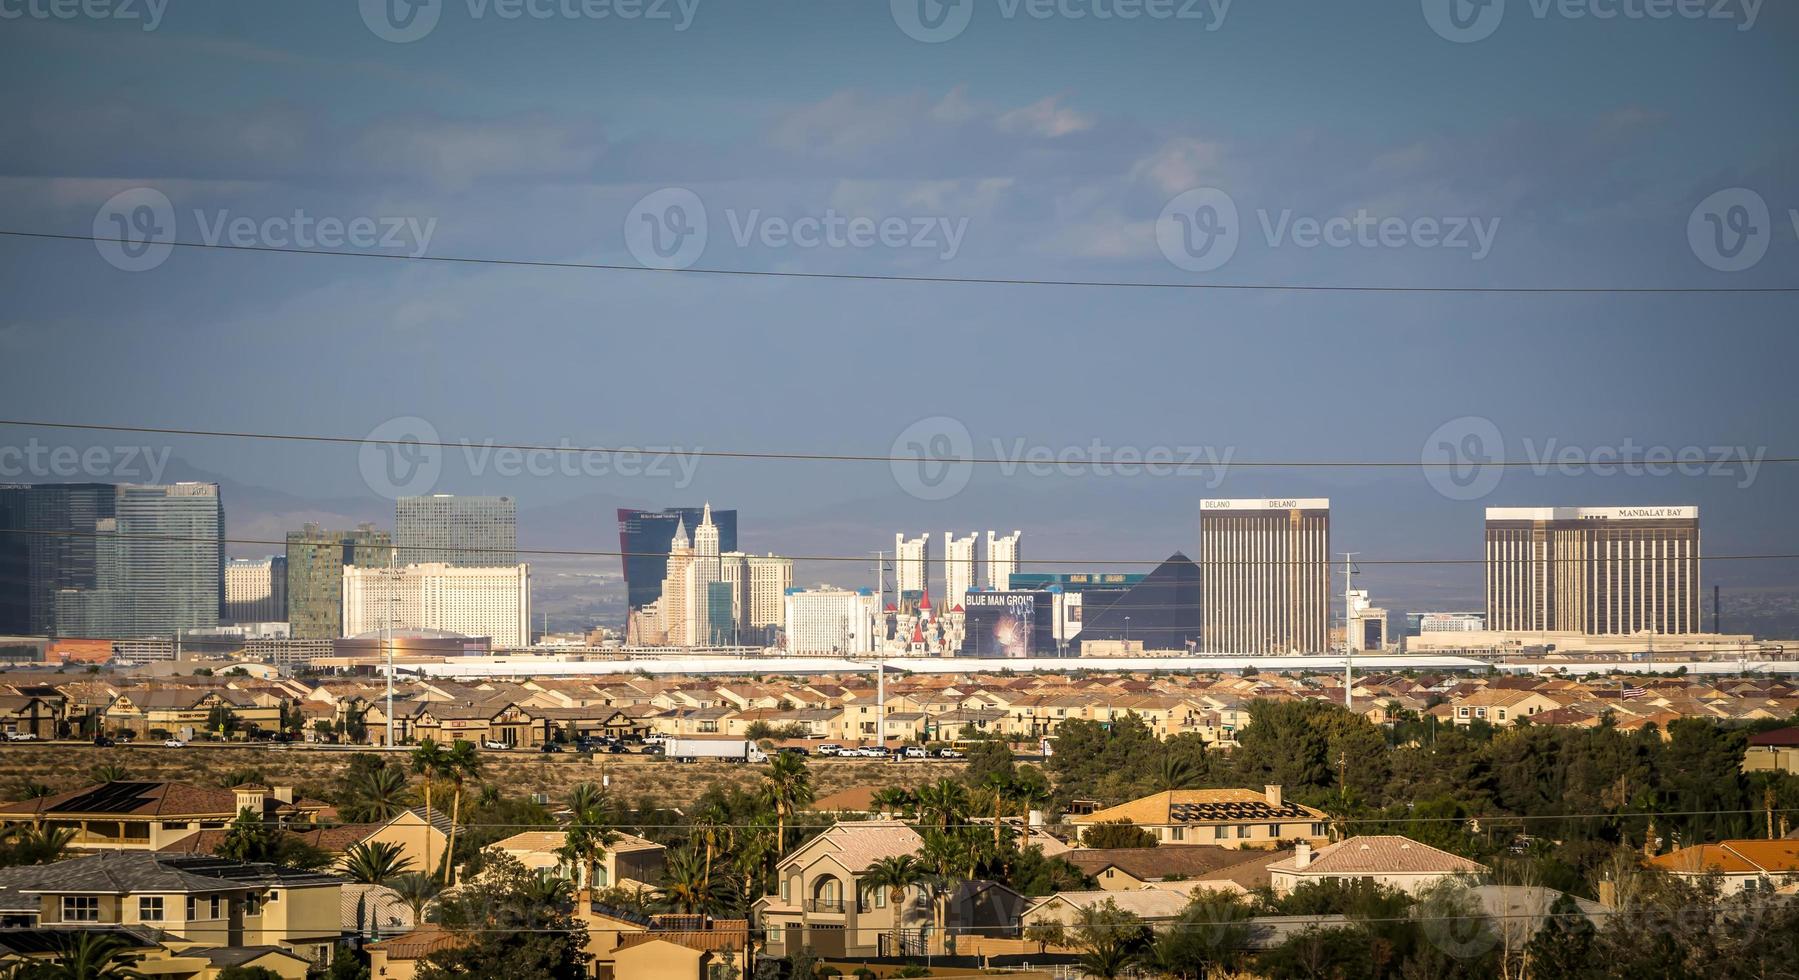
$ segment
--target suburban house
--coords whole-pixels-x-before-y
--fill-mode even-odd
[[[140,959],[135,968],[140,975],[161,980],[214,980],[232,966],[246,970],[261,968],[284,980],[305,980],[313,964],[281,947],[267,946],[226,947],[200,946],[163,938],[149,928],[108,925],[83,927],[62,926],[0,929],[0,971],[22,963],[51,963],[59,957],[64,946],[77,936],[106,937],[122,945],[123,950]]]
[[[1080,828],[1096,824],[1127,821],[1150,831],[1163,843],[1207,844],[1225,848],[1274,847],[1281,841],[1307,840],[1320,843],[1327,838],[1328,816],[1321,811],[1284,800],[1281,786],[1269,785],[1260,793],[1249,790],[1170,790],[1075,817],[1069,822]]]
[[[586,952],[592,957],[592,974],[600,980],[641,977],[668,977],[680,980],[712,980],[715,965],[722,969],[751,962],[752,940],[747,920],[720,920],[702,915],[641,915],[592,901],[579,910],[587,930]]]
[[[1486,866],[1402,836],[1359,836],[1314,850],[1310,844],[1301,841],[1291,857],[1269,865],[1270,883],[1276,895],[1286,895],[1300,884],[1311,881],[1367,879],[1414,894],[1443,879],[1463,875],[1483,875],[1489,870]]]
[[[157,930],[158,938],[216,947],[280,947],[318,966],[326,965],[342,931],[339,877],[315,872],[208,857],[165,855],[134,851],[110,852],[43,865],[0,869],[0,921],[27,927],[114,925]]]
[[[59,696],[52,698],[31,694],[0,693],[0,733],[7,735],[28,735],[41,740],[55,738],[58,733],[58,724],[63,718],[64,699]]]
[[[1213,873],[1245,863],[1244,849],[1209,845],[1185,845],[1166,844],[1151,848],[1073,848],[1058,855],[1095,880],[1099,888],[1106,891],[1134,891],[1158,882],[1180,882],[1188,884],[1208,878]]]
[[[1743,771],[1780,771],[1799,774],[1799,725],[1754,734],[1750,736],[1742,767]]]
[[[916,854],[924,842],[912,827],[893,819],[837,824],[788,854],[777,865],[778,895],[761,897],[753,908],[766,933],[767,953],[779,957],[808,946],[822,957],[847,958],[888,955],[896,934],[906,951],[915,952],[946,949],[946,936],[934,934],[933,908],[922,886],[913,886],[901,902],[891,903],[888,889],[864,886],[862,878],[879,859]],[[945,899],[949,913],[944,926],[950,937],[963,933],[988,933],[1014,925],[1026,899],[1004,886],[988,881],[961,881]]]
[[[237,726],[274,732],[281,729],[284,699],[277,697],[258,697],[245,692],[222,688],[205,689],[185,688],[154,688],[120,693],[103,711],[108,730],[126,730],[141,738],[163,732],[190,739],[194,734],[217,730],[209,723],[223,714]]]
[[[663,845],[631,834],[617,833],[607,845],[602,858],[595,868],[596,880],[588,883],[586,867],[571,866],[559,853],[568,839],[565,832],[532,830],[514,835],[489,846],[518,860],[529,870],[551,870],[575,883],[577,888],[601,890],[617,885],[635,883],[643,887],[658,882],[662,875],[666,849]]]
[[[1799,839],[1740,839],[1685,847],[1651,858],[1648,864],[1670,874],[1690,880],[1717,874],[1723,894],[1775,889],[1799,881]]]
[[[159,850],[197,831],[224,829],[246,807],[276,826],[310,826],[329,805],[319,801],[294,798],[292,786],[269,787],[252,785],[223,789],[176,782],[114,781],[24,801],[0,804],[0,826],[30,823],[69,828],[77,833],[70,846],[77,849]]]
[[[425,872],[440,864],[447,849],[450,822],[447,812],[434,809],[431,823],[426,822],[421,807],[401,812],[389,820],[365,823],[291,828],[285,832],[339,859],[339,868],[347,852],[359,844],[390,843],[399,847],[401,856],[410,863],[407,870]],[[212,855],[224,840],[228,829],[219,828],[198,830],[157,849],[160,853]]]
[[[1019,918],[1022,928],[1055,922],[1071,930],[1079,923],[1083,910],[1111,902],[1124,911],[1134,914],[1153,928],[1164,926],[1174,921],[1192,900],[1187,894],[1159,889],[1143,889],[1134,891],[1119,891],[1093,890],[1056,893],[1031,900]]]
[[[1527,719],[1537,714],[1563,707],[1562,703],[1536,691],[1487,687],[1452,702],[1454,723],[1465,726],[1479,719],[1501,727],[1513,725],[1520,719]]]

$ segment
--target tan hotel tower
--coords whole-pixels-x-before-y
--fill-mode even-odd
[[[1587,508],[1583,507],[1493,508],[1486,509],[1485,549],[1487,629],[1494,631],[1567,631],[1590,634],[1700,633],[1700,535],[1697,506]]]
[[[1326,652],[1330,602],[1330,548],[1329,499],[1325,498],[1289,498],[1285,499],[1206,499],[1201,501],[1199,566],[1201,574],[1203,652],[1262,654]]]

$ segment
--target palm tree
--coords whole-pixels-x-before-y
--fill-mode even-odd
[[[729,848],[734,837],[730,813],[722,806],[714,802],[693,817],[692,827],[695,837],[703,844],[706,873],[709,879],[715,852]]]
[[[1165,748],[1161,759],[1157,782],[1160,791],[1171,791],[1191,788],[1198,779],[1198,773],[1192,762],[1187,758],[1175,756]]]
[[[382,766],[356,770],[351,775],[346,791],[347,801],[340,809],[340,814],[344,820],[355,823],[378,822],[389,820],[405,811],[410,801],[410,794],[405,773],[397,768]]]
[[[605,789],[590,782],[582,782],[573,787],[565,799],[565,804],[573,814],[579,815],[591,811],[603,811],[609,804],[609,793]]]
[[[966,817],[969,803],[967,791],[961,783],[946,777],[936,783],[922,787],[916,792],[919,817],[923,820],[936,822],[938,831],[946,831],[951,823],[958,822]]]
[[[105,783],[128,780],[129,776],[128,772],[122,765],[115,763],[107,763],[95,767],[92,774],[96,782]]]
[[[712,914],[723,910],[730,903],[731,895],[728,882],[710,877],[709,869],[697,852],[690,846],[677,849],[667,854],[662,883],[662,904],[668,911],[687,914]]]
[[[870,864],[862,879],[863,883],[871,889],[885,888],[888,892],[889,904],[893,911],[893,943],[890,955],[901,955],[905,905],[908,889],[920,883],[926,875],[926,869],[912,855],[899,855],[879,859]]]
[[[50,828],[35,824],[16,826],[5,831],[2,838],[9,846],[9,862],[15,864],[49,864],[63,859],[76,834],[75,829],[64,827]]]
[[[346,851],[343,860],[343,870],[352,880],[367,884],[384,885],[398,876],[411,870],[412,860],[404,856],[403,849],[396,843],[386,841],[358,842]]]
[[[776,815],[777,856],[784,856],[785,842],[785,829],[787,821],[799,808],[812,802],[817,797],[810,781],[810,772],[802,756],[792,753],[780,753],[773,758],[764,774],[764,799]]]
[[[428,737],[422,740],[419,745],[410,755],[410,767],[412,772],[422,777],[424,793],[425,820],[428,825],[432,822],[432,783],[444,773],[446,754],[434,740]],[[425,837],[425,873],[429,875],[432,871],[430,836],[428,831]]]
[[[63,938],[57,955],[40,971],[33,971],[30,976],[44,980],[146,980],[146,975],[136,969],[143,956],[133,951],[126,941],[109,934],[78,932]]]
[[[456,740],[451,749],[444,757],[445,774],[454,786],[454,798],[444,875],[445,885],[453,884],[454,855],[459,819],[460,804],[465,781],[478,775],[480,761],[474,744],[463,740]]]
[[[401,900],[412,911],[414,924],[423,923],[426,909],[441,890],[436,878],[429,874],[412,872],[397,876],[388,883],[396,892]]]
[[[1003,771],[990,772],[985,781],[985,787],[991,798],[993,822],[993,846],[996,851],[1001,847],[1002,818],[1012,797],[1014,780],[1011,774]]]
[[[1097,980],[1115,980],[1126,973],[1140,958],[1123,942],[1109,941],[1098,944],[1077,957],[1077,964],[1086,975]]]
[[[558,852],[562,860],[581,869],[583,886],[590,890],[594,890],[597,874],[596,869],[618,836],[602,824],[603,817],[599,809],[586,809],[575,813],[565,836],[565,842]]]
[[[915,801],[912,792],[902,787],[890,786],[877,790],[871,797],[872,802],[883,814],[900,814],[912,808]]]
[[[918,855],[918,862],[929,872],[922,882],[926,887],[931,899],[934,933],[940,938],[946,926],[949,898],[959,878],[957,871],[963,856],[958,840],[945,832],[926,830],[923,839],[924,843]]]

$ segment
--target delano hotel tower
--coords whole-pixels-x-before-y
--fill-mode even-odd
[[[1326,651],[1330,588],[1329,564],[1330,556],[1329,500],[1325,498],[1207,499],[1201,501],[1200,544],[1203,650],[1209,653],[1261,653],[1318,652]]]
[[[1567,631],[1590,634],[1700,633],[1700,535],[1697,506],[1587,508],[1583,507],[1487,508],[1485,546],[1487,629],[1495,631]]]

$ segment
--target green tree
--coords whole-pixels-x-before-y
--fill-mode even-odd
[[[345,852],[343,860],[343,872],[354,881],[366,884],[385,885],[395,878],[412,870],[412,861],[404,855],[403,850],[399,844],[387,841],[366,841],[355,844]]]
[[[454,884],[455,850],[463,791],[466,781],[478,775],[480,764],[478,752],[472,743],[457,739],[443,759],[444,773],[453,786],[454,796],[449,838],[447,845],[451,858],[445,862],[444,881],[446,885]]]
[[[926,869],[912,855],[898,855],[877,859],[869,865],[861,880],[863,885],[870,889],[885,889],[888,893],[888,903],[893,915],[892,942],[889,955],[899,955],[903,947],[902,936],[907,894],[911,888],[922,883],[926,875]]]
[[[411,912],[415,923],[426,922],[426,913],[435,898],[442,890],[434,875],[424,873],[410,872],[400,875],[388,882]]]
[[[382,764],[358,768],[347,774],[344,781],[339,811],[344,820],[357,823],[382,822],[397,816],[408,808],[412,800],[406,773],[397,767]]]
[[[1249,920],[1255,915],[1252,906],[1239,896],[1219,891],[1205,890],[1200,892],[1181,914],[1155,938],[1147,959],[1159,971],[1168,976],[1190,980],[1204,979],[1213,969],[1236,970],[1250,935]]]
[[[710,876],[710,867],[702,856],[689,846],[667,852],[661,884],[661,904],[666,911],[687,914],[720,914],[733,899],[728,881]]]
[[[509,856],[498,852],[487,861],[481,873],[471,877],[440,903],[436,913],[440,925],[463,936],[463,942],[431,954],[417,967],[417,980],[463,980],[467,978],[505,978],[509,980],[583,980],[587,972],[586,930],[582,920],[574,914],[573,898],[566,880],[533,873]]]
[[[434,782],[445,777],[448,769],[447,754],[433,739],[427,737],[409,754],[410,771],[422,778],[425,818],[429,823],[432,819],[432,795]],[[425,848],[425,873],[430,874],[435,870],[432,860],[430,835],[426,835]]]
[[[1542,926],[1526,947],[1525,958],[1532,980],[1594,980],[1602,974],[1593,958],[1595,928],[1569,895],[1563,894],[1552,905]]]
[[[812,802],[816,796],[805,759],[796,754],[782,753],[773,757],[763,775],[763,797],[766,804],[775,813],[777,856],[784,856],[786,843],[786,830],[788,822],[800,808]]]
[[[1081,833],[1081,843],[1089,848],[1151,848],[1157,846],[1158,840],[1154,833],[1145,828],[1139,827],[1127,818],[1114,821],[1105,821],[1089,825]]]
[[[1085,975],[1102,980],[1114,980],[1137,965],[1149,948],[1151,933],[1139,917],[1120,908],[1114,900],[1109,898],[1105,901],[1080,908],[1073,933],[1074,945],[1081,951],[1076,962]]]
[[[143,958],[128,942],[115,935],[89,932],[75,932],[57,939],[58,948],[55,956],[24,974],[31,980],[147,980],[146,975],[137,969]]]

